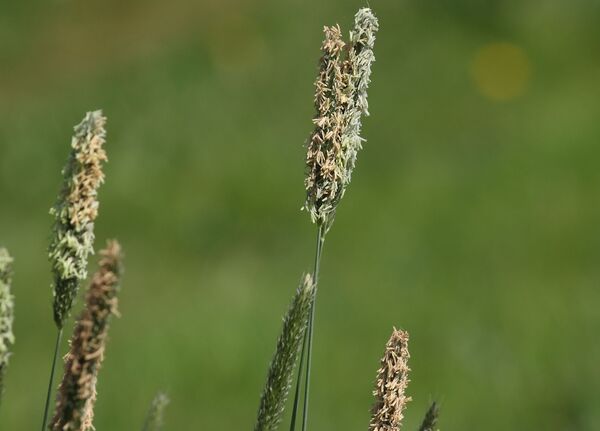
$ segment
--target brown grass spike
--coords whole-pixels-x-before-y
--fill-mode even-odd
[[[408,362],[410,355],[408,349],[409,334],[405,331],[394,329],[386,346],[377,377],[375,389],[373,393],[376,399],[372,409],[372,416],[369,428],[370,431],[399,431],[402,423],[403,413],[407,403],[411,400],[405,393],[409,380],[408,375],[409,371]]]
[[[115,241],[109,241],[106,248],[100,252],[100,267],[93,277],[86,296],[85,307],[77,321],[71,341],[70,351],[65,357],[65,369],[63,378],[58,391],[55,413],[50,429],[57,431],[85,431],[92,430],[93,412],[96,396],[96,384],[99,370],[104,356],[110,319],[111,315],[118,315],[117,308],[117,298],[122,270],[122,255],[120,245]]]

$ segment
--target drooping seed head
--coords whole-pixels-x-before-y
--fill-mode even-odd
[[[0,401],[2,396],[4,384],[4,374],[8,365],[11,344],[14,344],[15,340],[12,328],[14,319],[14,298],[10,291],[12,279],[12,264],[13,260],[5,248],[0,248]]]
[[[370,431],[400,431],[403,416],[403,411],[411,398],[404,394],[409,381],[408,376],[409,371],[408,362],[409,357],[408,344],[409,336],[407,332],[394,329],[386,346],[377,377],[375,389],[373,393],[376,399],[372,409],[372,416],[369,428]]]
[[[370,81],[371,65],[374,60],[373,49],[378,23],[370,9],[365,8],[359,10],[355,17],[355,27],[351,33],[349,45],[343,42],[339,27],[325,27],[325,39],[322,45],[323,54],[320,63],[319,74],[315,84],[316,89],[315,104],[317,113],[314,120],[315,128],[308,142],[306,163],[307,169],[305,184],[307,195],[304,207],[310,214],[312,221],[328,229],[333,221],[337,206],[350,182],[357,155],[363,140],[360,135],[362,115],[368,115],[367,90]]]
[[[143,431],[159,431],[163,429],[164,421],[164,413],[166,408],[170,401],[168,397],[164,393],[160,392],[154,398],[151,405],[146,417],[143,428]]]
[[[55,322],[59,329],[63,327],[72,307],[81,281],[87,277],[88,256],[93,253],[94,231],[94,222],[98,213],[97,190],[104,181],[102,165],[107,159],[103,146],[106,135],[105,127],[106,120],[101,111],[88,112],[81,123],[74,128],[75,132],[71,144],[72,149],[66,166],[63,170],[63,185],[55,206],[49,211],[55,218],[52,238],[49,248],[49,256],[54,277],[53,288],[54,297],[53,308]]]
[[[55,412],[51,427],[55,431],[85,431],[92,430],[93,410],[96,397],[96,384],[99,370],[104,356],[110,319],[111,315],[117,314],[117,293],[119,289],[122,270],[122,257],[120,245],[115,241],[109,241],[106,248],[100,252],[100,267],[93,277],[86,296],[85,307],[77,321],[71,341],[70,351],[65,357],[65,371],[58,391]]]
[[[298,288],[283,322],[283,328],[278,340],[276,350],[269,368],[265,387],[262,392],[255,431],[271,431],[276,430],[282,418],[285,405],[291,384],[295,366],[308,321],[310,309],[315,297],[316,289],[312,277],[308,274],[303,277],[302,282]]]

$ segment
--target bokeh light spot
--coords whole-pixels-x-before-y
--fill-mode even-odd
[[[523,94],[527,88],[531,74],[531,65],[526,53],[519,46],[509,43],[493,43],[482,46],[475,55],[471,65],[471,76],[478,91],[485,97],[495,101],[506,101],[511,100]]]

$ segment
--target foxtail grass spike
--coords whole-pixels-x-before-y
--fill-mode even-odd
[[[254,431],[267,431],[276,430],[279,423],[281,422],[287,398],[290,388],[298,355],[306,329],[311,306],[314,300],[316,289],[311,276],[306,274],[298,288],[283,322],[283,328],[278,340],[276,350],[268,371],[266,384],[261,397],[257,420]]]
[[[356,13],[354,28],[350,34],[350,46],[347,59],[344,66],[344,74],[346,81],[345,95],[347,99],[343,99],[346,104],[343,118],[342,149],[345,176],[344,181],[345,186],[350,183],[352,173],[354,169],[358,152],[362,147],[363,139],[360,135],[362,127],[361,117],[370,115],[368,109],[367,90],[370,82],[371,66],[375,59],[373,51],[376,33],[379,27],[377,19],[369,8],[362,8]]]
[[[409,371],[408,362],[410,355],[408,349],[409,333],[394,328],[393,332],[386,346],[377,377],[375,390],[373,392],[376,400],[372,410],[372,416],[369,428],[370,431],[400,431],[403,413],[407,403],[411,400],[405,393],[409,380],[408,375]]]
[[[77,321],[71,341],[70,351],[65,357],[65,369],[63,378],[58,391],[55,413],[50,428],[55,431],[85,431],[92,430],[93,412],[96,395],[96,385],[98,373],[103,360],[110,320],[111,315],[118,315],[117,308],[117,295],[120,285],[120,279],[122,272],[122,257],[120,245],[115,241],[109,241],[106,248],[100,252],[100,268],[94,275],[86,295],[85,307]]]
[[[350,182],[357,155],[362,145],[361,130],[361,117],[368,114],[367,91],[371,73],[371,65],[374,60],[373,48],[378,27],[378,21],[369,8],[363,8],[358,11],[355,17],[355,25],[350,35],[350,44],[344,43],[339,26],[325,28],[325,39],[322,45],[323,54],[320,61],[319,74],[315,83],[315,105],[317,113],[314,119],[315,129],[308,140],[306,161],[307,171],[305,182],[307,196],[303,208],[309,212],[313,222],[325,226],[327,231],[333,222],[337,206]]]
[[[315,85],[315,101],[316,115],[313,121],[315,128],[308,141],[306,161],[307,171],[305,182],[307,195],[304,207],[310,214],[312,221],[320,225],[325,224],[330,220],[343,191],[343,175],[340,164],[343,107],[338,97],[343,93],[344,80],[341,59],[343,52],[344,44],[339,26],[324,27],[325,38],[322,44],[322,56],[320,60],[319,72]]]
[[[164,413],[166,408],[170,401],[168,397],[164,393],[160,392],[155,397],[152,402],[149,410],[146,417],[142,431],[160,431],[163,429],[164,419]]]
[[[439,413],[439,405],[434,401],[431,405],[426,413],[422,423],[418,431],[436,431],[436,426],[438,421]]]
[[[12,279],[12,264],[13,260],[6,249],[0,247],[0,403],[1,403],[4,386],[4,376],[7,367],[10,354],[10,348],[15,341],[14,335],[12,330],[14,318],[14,299],[10,290]]]
[[[53,308],[54,320],[59,329],[63,328],[65,320],[69,315],[81,281],[87,277],[88,255],[93,254],[94,232],[94,222],[98,213],[97,190],[104,181],[102,165],[107,159],[103,146],[106,138],[105,126],[106,120],[101,111],[88,112],[80,124],[75,127],[71,145],[72,149],[67,163],[62,172],[64,178],[62,188],[55,205],[50,211],[55,219],[52,238],[49,248],[49,256],[54,278],[53,284],[54,296]]]

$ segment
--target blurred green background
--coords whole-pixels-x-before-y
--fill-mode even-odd
[[[167,430],[241,430],[253,427],[260,392],[285,310],[303,271],[311,269],[315,231],[302,207],[305,141],[311,131],[313,87],[323,25],[339,23],[346,35],[361,1],[269,0],[73,1],[0,1],[0,241],[15,255],[16,337],[0,419],[1,430],[33,430],[40,425],[55,331],[52,321],[49,266],[46,255],[51,219],[47,212],[57,194],[73,128],[88,110],[102,108],[109,119],[107,180],[100,193],[101,207],[97,226],[97,248],[109,237],[119,237],[127,253],[127,270],[120,302],[122,318],[114,321],[104,367],[101,372],[95,425],[98,430],[138,430],[152,396],[161,388],[170,394]],[[369,0],[380,22],[370,99],[371,115],[364,123],[365,148],[325,246],[317,311],[310,425],[313,430],[367,429],[374,377],[384,345],[394,325],[411,332],[411,402],[406,414],[406,430],[415,429],[431,399],[441,400],[443,430],[588,430],[600,428],[600,286],[600,166],[600,4],[592,1],[474,1],[437,2]]]

